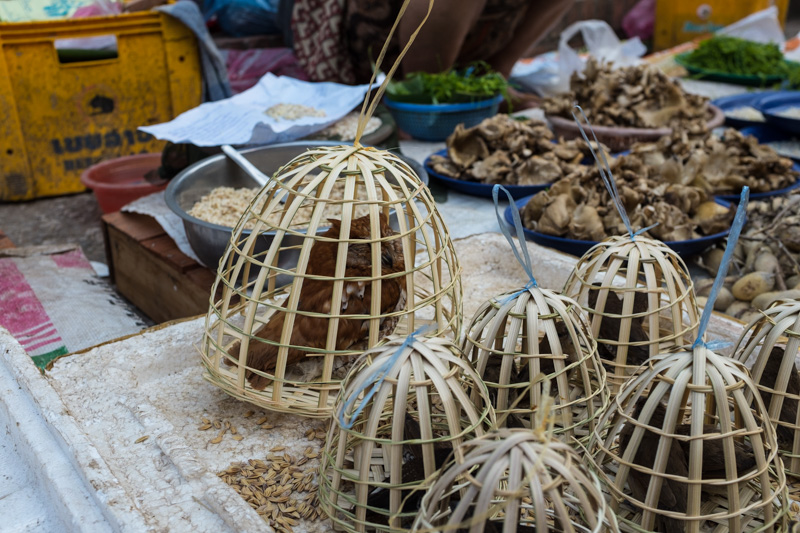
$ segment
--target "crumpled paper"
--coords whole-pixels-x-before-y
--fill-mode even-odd
[[[171,122],[138,128],[160,139],[178,143],[190,143],[200,146],[242,145],[249,144],[268,144],[293,141],[320,131],[342,118],[362,102],[368,90],[368,85],[352,86],[330,82],[314,83],[268,73],[252,88],[230,98],[203,104],[180,115]],[[275,119],[264,113],[271,107],[279,103],[309,106],[325,112],[325,117],[303,117],[296,120]],[[382,74],[376,81],[377,86],[383,79]]]

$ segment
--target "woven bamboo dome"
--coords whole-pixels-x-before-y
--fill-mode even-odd
[[[489,300],[479,308],[468,327],[462,346],[463,351],[486,383],[499,424],[511,427],[533,427],[536,407],[542,405],[545,382],[539,378],[540,373],[547,375],[554,400],[553,413],[555,435],[568,443],[589,437],[608,400],[605,371],[597,359],[597,345],[592,337],[585,314],[573,300],[544,288],[530,287],[522,290],[510,292]]]
[[[462,462],[452,462],[439,476],[423,497],[421,507],[412,531],[468,531],[475,533],[494,531],[579,532],[618,532],[615,516],[606,502],[598,479],[583,463],[578,453],[568,445],[538,431],[503,428],[467,442],[461,446],[464,457]]]
[[[595,465],[608,493],[611,506],[618,514],[621,531],[705,531],[712,532],[785,531],[789,511],[786,481],[772,426],[764,423],[767,413],[759,403],[752,411],[748,397],[757,391],[744,366],[733,359],[719,356],[700,342],[693,350],[662,354],[655,357],[622,387],[598,425],[590,445]]]
[[[434,204],[431,193],[407,164],[391,153],[358,145],[312,148],[281,167],[249,206],[234,230],[211,293],[221,287],[221,298],[211,302],[201,349],[206,379],[231,395],[267,409],[318,417],[328,417],[343,377],[357,356],[393,332],[404,334],[429,323],[437,334],[455,337],[461,329],[461,299],[460,270],[448,231]],[[270,245],[261,248],[258,242],[266,237]]]
[[[366,353],[361,363],[349,373],[344,383],[322,457],[319,494],[322,505],[337,527],[350,531],[380,530],[385,531],[406,531],[416,514],[424,483],[440,469],[451,455],[460,460],[459,445],[465,441],[483,435],[495,422],[483,383],[452,342],[443,338],[403,339],[397,338]],[[481,401],[476,404],[469,399],[470,388],[479,388]]]
[[[796,359],[800,354],[800,300],[779,300],[774,303],[759,317],[748,324],[737,342],[734,357],[750,367],[753,380],[756,384],[762,401],[776,430],[779,452],[782,457],[786,472],[794,477],[800,477],[800,418],[798,418],[798,401],[800,401],[800,378],[796,366]]]
[[[598,354],[608,372],[608,386],[613,396],[627,377],[648,358],[674,347],[689,345],[696,335],[699,319],[693,283],[683,260],[670,248],[662,242],[641,236],[621,235],[607,239],[591,248],[578,262],[564,286],[563,293],[579,302],[590,316],[592,335],[598,343]]]

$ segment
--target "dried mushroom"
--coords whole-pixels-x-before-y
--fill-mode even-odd
[[[639,143],[632,146],[631,153],[649,164],[658,168],[662,179],[671,183],[700,187],[709,194],[738,194],[744,185],[748,185],[753,193],[766,192],[784,188],[796,182],[800,174],[794,170],[792,160],[780,156],[770,147],[759,143],[755,137],[744,135],[736,129],[729,128],[720,136],[711,134],[693,135],[686,132],[676,131],[654,143]]]
[[[635,154],[608,159],[623,203],[633,226],[637,228],[653,226],[644,234],[667,242],[688,240],[720,232],[729,227],[734,215],[734,210],[711,202],[703,189],[692,185],[664,182],[655,167],[646,166]],[[608,236],[626,233],[626,229],[605,187],[596,167],[585,166],[583,172],[577,172],[554,183],[549,189],[535,194],[522,211],[522,220],[526,227],[544,234],[580,240],[600,241]]]
[[[547,115],[571,118],[574,102],[580,102],[589,121],[596,126],[648,128],[661,128],[668,127],[700,133],[706,130],[706,122],[711,116],[707,98],[685,93],[678,84],[656,68],[641,65],[612,69],[611,65],[598,63],[594,58],[590,58],[582,75],[574,73],[570,82],[570,91],[543,100],[542,107]]]
[[[498,114],[471,128],[465,128],[460,124],[447,140],[448,156],[432,155],[429,164],[435,172],[452,178],[489,184],[520,185],[540,185],[554,182],[581,170],[581,161],[590,153],[584,142],[576,140],[554,142],[554,135],[544,122],[532,120],[517,120],[505,114]]]

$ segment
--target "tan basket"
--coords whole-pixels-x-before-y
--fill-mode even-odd
[[[613,396],[629,375],[648,358],[669,350],[691,344],[696,336],[699,319],[693,285],[685,263],[674,251],[662,242],[644,237],[623,235],[610,238],[594,246],[579,260],[565,285],[563,293],[579,302],[590,315],[592,333],[598,344],[598,355],[608,371],[608,386]]]
[[[363,531],[377,528],[382,531],[405,531],[416,513],[416,503],[421,497],[423,484],[442,467],[451,454],[460,459],[459,445],[466,440],[483,435],[495,422],[484,384],[451,341],[439,338],[414,339],[411,343],[398,338],[366,353],[364,359],[345,379],[321,461],[319,494],[324,510],[338,526],[348,531]],[[469,388],[481,390],[477,404],[469,399]],[[358,413],[355,405],[362,402],[364,411]]]
[[[567,445],[539,432],[519,429],[501,429],[463,444],[463,463],[453,463],[440,474],[433,485],[426,493],[412,531],[421,532],[468,530],[475,533],[487,531],[517,531],[521,525],[539,533],[560,532],[619,532],[614,514],[606,503],[597,477],[584,466],[578,453]]]
[[[767,414],[759,402],[754,413],[746,396],[755,392],[755,387],[743,365],[700,345],[693,350],[661,355],[654,358],[623,386],[599,424],[590,446],[595,466],[610,496],[611,505],[617,511],[622,531],[698,531],[711,532],[782,531],[786,529],[789,510],[785,476],[771,424],[761,425]]]
[[[424,324],[433,324],[436,333],[455,337],[461,329],[461,299],[460,270],[452,243],[428,189],[402,160],[388,152],[359,146],[340,146],[311,149],[283,166],[253,201],[234,230],[211,294],[221,287],[222,297],[210,306],[201,350],[206,379],[232,396],[272,410],[318,417],[329,417],[341,380],[356,356],[394,331],[403,335]],[[260,234],[274,232],[270,246],[265,252],[254,252]],[[245,225],[253,225],[251,234],[244,234]]]
[[[752,376],[760,393],[761,399],[769,412],[769,418],[776,430],[779,451],[788,474],[796,478],[800,476],[800,418],[798,418],[798,401],[800,401],[800,379],[795,362],[800,352],[800,300],[778,300],[758,317],[749,323],[737,342],[734,358],[745,364],[749,364]]]
[[[545,382],[538,378],[540,372],[548,376],[554,399],[553,415],[555,434],[565,442],[573,444],[573,439],[581,440],[589,436],[597,420],[608,403],[605,371],[597,358],[597,346],[591,335],[584,313],[574,301],[550,290],[534,287],[518,291],[512,291],[484,303],[476,313],[467,329],[462,349],[486,383],[499,423],[511,427],[533,427],[536,408],[541,405]]]

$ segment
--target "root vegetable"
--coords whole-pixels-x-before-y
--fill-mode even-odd
[[[728,308],[734,301],[735,299],[733,295],[729,289],[722,287],[719,292],[716,300],[714,304],[714,309],[721,312]]]
[[[776,274],[780,268],[778,258],[771,251],[767,252],[761,252],[756,258],[753,264],[754,270],[757,271],[766,272]]]
[[[704,253],[702,257],[703,265],[710,274],[715,275],[718,271],[724,254],[724,250],[720,248],[712,248],[712,249]]]
[[[750,303],[736,300],[724,311],[725,314],[733,317],[738,318],[746,312],[751,309],[749,304]]]
[[[703,308],[706,306],[708,300],[707,296],[697,296],[696,298],[696,302],[698,306],[698,307]]]
[[[775,281],[775,274],[766,272],[751,272],[740,279],[733,285],[732,292],[737,299],[748,302],[760,294],[770,291],[774,287]]]
[[[753,299],[751,303],[752,307],[763,310],[765,309],[775,301],[779,299],[800,299],[800,290],[790,290],[786,291],[772,291],[761,294]]]

